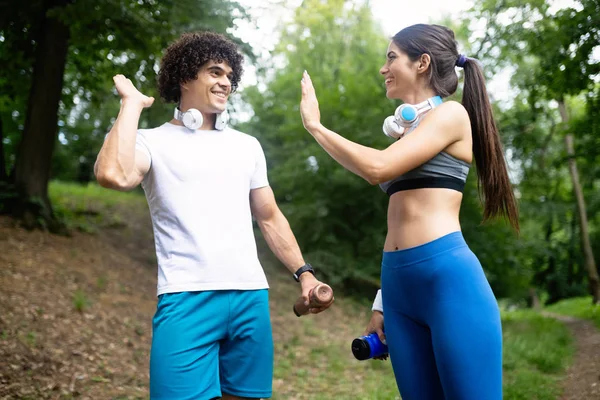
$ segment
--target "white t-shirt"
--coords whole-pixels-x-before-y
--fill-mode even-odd
[[[250,206],[250,190],[268,185],[265,157],[259,142],[253,137],[230,128],[220,131],[192,131],[182,126],[166,123],[154,129],[142,129],[137,132],[136,148],[147,155],[152,163],[142,182],[152,218],[158,264],[158,280],[157,295],[172,292],[209,290],[243,289],[247,290],[268,288],[266,277],[258,259]]]

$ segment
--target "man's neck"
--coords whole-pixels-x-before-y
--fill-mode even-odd
[[[179,110],[183,112],[187,111],[191,108],[195,108],[199,110],[202,114],[203,122],[202,126],[197,129],[200,130],[214,130],[215,128],[216,114],[212,113],[206,113],[202,111],[198,108],[191,106],[187,107],[183,106],[179,106]],[[183,122],[173,118],[170,123],[181,126],[184,126]]]

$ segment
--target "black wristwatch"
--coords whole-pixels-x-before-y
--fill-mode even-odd
[[[306,263],[306,264],[299,268],[293,275],[294,279],[298,282],[299,282],[300,275],[308,271],[314,275],[315,275],[315,272],[313,268],[310,264]]]

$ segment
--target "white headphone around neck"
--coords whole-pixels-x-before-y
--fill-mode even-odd
[[[383,131],[386,136],[395,139],[399,139],[409,132],[411,127],[415,126],[424,114],[442,103],[442,98],[439,96],[435,96],[415,105],[405,103],[399,106],[395,111],[394,115],[386,118],[383,124]]]
[[[179,109],[177,106],[174,111],[174,119],[182,122],[187,129],[193,130],[197,130],[202,126],[203,122],[203,117],[201,112],[197,109],[191,108],[184,112]],[[222,113],[216,114],[215,125],[215,129],[220,131],[224,130],[227,126],[229,121],[229,115],[226,109]]]

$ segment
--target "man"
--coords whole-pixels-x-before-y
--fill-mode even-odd
[[[95,167],[96,178],[103,187],[129,191],[141,183],[147,197],[153,224],[158,265],[158,305],[153,321],[153,336],[150,360],[150,395],[152,399],[224,399],[269,398],[272,390],[273,348],[266,277],[258,259],[252,223],[254,216],[270,248],[300,283],[302,296],[307,300],[310,289],[319,283],[311,266],[305,262],[288,223],[278,207],[268,182],[265,158],[259,142],[254,138],[226,126],[225,110],[228,97],[237,87],[242,74],[242,57],[236,46],[222,35],[204,32],[185,34],[168,48],[161,62],[158,83],[160,95],[165,101],[177,103],[174,119],[154,129],[138,129],[138,120],[143,109],[152,105],[154,99],[141,94],[122,74],[113,78],[122,102],[120,112],[100,151]],[[328,305],[310,310],[316,314],[326,309]]]

